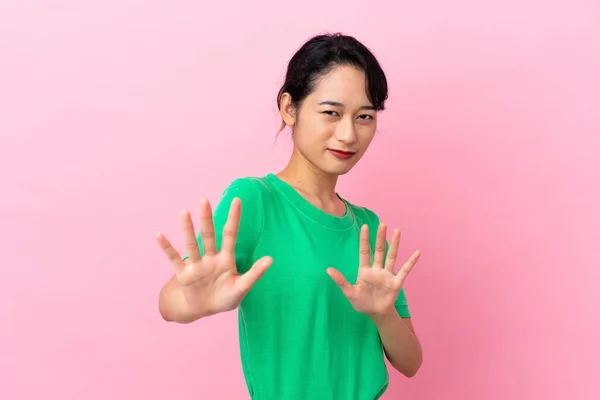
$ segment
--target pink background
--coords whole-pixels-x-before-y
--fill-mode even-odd
[[[279,171],[289,156],[290,138],[274,139],[279,122],[274,101],[289,57],[306,38],[321,31],[343,31],[356,36],[375,51],[389,77],[391,95],[378,135],[366,157],[352,173],[341,180],[339,191],[352,201],[372,207],[384,220],[404,230],[403,257],[420,247],[424,255],[405,286],[426,358],[420,373],[409,380],[392,371],[390,388],[384,399],[600,399],[599,225],[600,183],[600,3],[596,1],[284,1],[105,1],[99,2],[13,0],[0,4],[0,209],[2,257],[0,263],[0,399],[247,399],[238,353],[236,313],[227,313],[187,326],[163,323],[157,309],[157,292],[173,271],[153,239],[159,229],[181,246],[178,211],[185,206],[196,216],[200,196],[217,201],[222,189],[235,177]]]

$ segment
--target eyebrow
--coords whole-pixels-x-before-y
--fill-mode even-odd
[[[320,102],[319,105],[328,105],[338,107],[344,107],[344,104],[339,102],[331,101],[322,101],[324,102]],[[375,107],[371,105],[363,105],[365,106],[361,106],[360,109],[371,110],[376,111],[376,107]]]

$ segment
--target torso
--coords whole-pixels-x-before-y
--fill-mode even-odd
[[[373,224],[370,211],[343,201],[345,212],[341,218],[325,213],[308,202],[293,188],[272,174],[260,179],[264,224],[252,260],[256,260],[265,255],[271,256],[275,262],[246,296],[239,308],[240,345],[244,371],[252,399],[315,399],[373,400],[382,394],[387,386],[388,379],[382,347],[376,327],[368,317],[355,311],[326,272],[327,267],[334,267],[344,274],[349,282],[355,282],[358,265],[359,231],[362,224]]]

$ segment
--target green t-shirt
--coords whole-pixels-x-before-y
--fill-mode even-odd
[[[339,288],[325,271],[329,267],[337,268],[352,285],[357,279],[360,227],[365,223],[369,225],[373,250],[379,219],[373,212],[345,201],[347,207],[346,216],[338,217],[326,213],[311,204],[293,188],[272,174],[260,178],[248,177],[235,180],[225,191],[214,212],[217,246],[221,244],[221,234],[234,196],[242,200],[242,211],[236,251],[236,260],[239,273],[247,271],[257,259],[267,255],[273,257],[273,264],[244,298],[238,310],[240,351],[243,370],[251,398],[255,400],[324,400],[328,399],[371,400],[379,398],[388,387],[388,378],[382,345],[376,327],[369,317],[354,310]],[[411,317],[403,289],[395,302],[400,317]]]

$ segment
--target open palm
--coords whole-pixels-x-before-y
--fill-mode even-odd
[[[394,308],[394,304],[408,274],[417,262],[421,252],[417,250],[395,275],[394,271],[400,240],[400,230],[394,230],[390,247],[386,259],[385,255],[386,247],[386,233],[387,229],[385,224],[380,224],[377,235],[372,267],[371,262],[368,225],[361,227],[359,251],[359,268],[356,283],[352,286],[339,271],[329,267],[327,272],[340,288],[356,311],[370,315],[379,315],[387,313]]]
[[[232,310],[238,306],[244,297],[272,263],[272,259],[266,256],[256,261],[246,273],[238,274],[236,264],[235,249],[241,214],[241,202],[240,198],[234,198],[231,204],[227,220],[223,228],[221,249],[217,251],[216,237],[212,211],[209,202],[205,199],[201,200],[200,219],[200,232],[205,252],[201,256],[195,229],[188,211],[182,212],[182,224],[186,249],[189,257],[183,260],[180,254],[171,244],[163,234],[158,233],[157,238],[159,244],[173,265],[175,272],[175,276],[185,300],[185,311],[192,315],[207,315]]]

